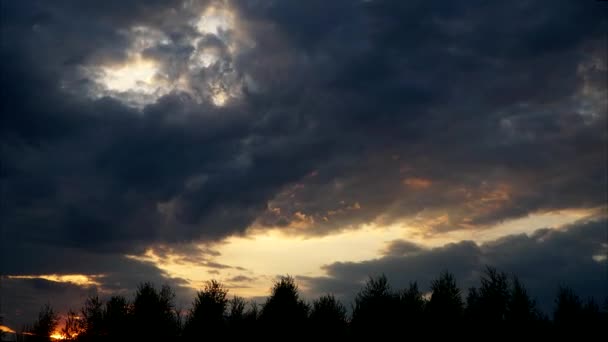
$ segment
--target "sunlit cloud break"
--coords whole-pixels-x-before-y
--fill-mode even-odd
[[[42,279],[51,281],[56,282],[66,283],[70,283],[81,286],[100,286],[101,284],[98,279],[103,278],[105,275],[94,275],[72,274],[44,274],[40,275],[7,275],[8,279]]]

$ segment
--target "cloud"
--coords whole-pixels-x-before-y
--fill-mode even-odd
[[[242,93],[242,100],[224,108],[196,101],[185,93],[170,93],[139,111],[111,98],[92,100],[64,89],[56,82],[80,66],[123,57],[94,57],[107,50],[127,52],[140,40],[150,46],[141,52],[176,78],[197,47],[187,47],[186,37],[197,37],[195,21],[207,5],[177,8],[162,0],[145,6],[132,0],[123,6],[107,5],[90,8],[39,3],[9,6],[11,20],[2,28],[21,40],[3,46],[6,93],[3,139],[5,197],[12,199],[4,209],[8,228],[25,232],[21,240],[39,239],[53,243],[123,251],[154,243],[217,239],[244,231],[254,222],[282,226],[307,216],[311,232],[321,233],[369,221],[387,222],[429,212],[432,217],[447,215],[445,223],[429,229],[448,230],[468,225],[481,227],[539,210],[602,205],[601,168],[604,115],[587,122],[580,108],[585,77],[598,69],[580,70],[589,57],[579,53],[588,48],[596,57],[603,53],[593,43],[601,24],[593,8],[567,2],[545,8],[546,19],[539,21],[532,16],[523,17],[528,24],[517,28],[492,20],[497,13],[507,18],[535,12],[536,4],[519,7],[422,4],[397,5],[381,1],[366,3],[337,2],[324,12],[316,4],[270,4],[252,7],[246,4],[230,9],[239,19],[234,34],[245,32],[257,45],[220,58],[265,91]],[[87,13],[98,13],[77,31],[60,19],[67,16],[79,18]],[[198,44],[225,47],[224,39],[207,33]],[[211,80],[214,67],[209,66],[204,72],[187,76]],[[69,32],[60,50],[49,41]],[[305,21],[288,19],[301,10],[312,16]],[[156,32],[160,38],[131,36],[129,32]],[[267,210],[270,202],[284,214],[275,219]],[[348,14],[355,21],[329,21],[339,13]],[[32,63],[35,54],[48,56],[44,64]],[[346,26],[357,24],[364,34],[350,33]],[[546,32],[565,33],[568,39],[556,40]],[[538,94],[545,84],[563,87]],[[107,24],[108,16],[116,19],[116,27]],[[286,70],[268,76],[266,69]],[[462,88],[465,78],[476,86]],[[529,83],[519,76],[531,74]],[[316,169],[317,177],[305,176]],[[44,232],[36,227],[45,222]]]
[[[245,282],[250,282],[256,279],[254,278],[242,275],[237,275],[226,280],[229,282],[234,282],[238,283]]]
[[[554,209],[605,207],[606,85],[606,57],[601,38],[606,26],[603,4],[570,1],[448,4],[426,0],[401,3],[382,1],[235,2],[225,9],[227,18],[215,17],[216,27],[201,27],[200,18],[221,11],[217,1],[61,1],[10,2],[3,6],[1,56],[0,177],[2,188],[0,266],[1,274],[118,274],[131,271],[130,285],[145,277],[166,280],[158,269],[124,257],[164,248],[185,248],[189,253],[206,253],[185,246],[202,242],[214,244],[229,236],[246,234],[248,229],[279,227],[294,234],[323,235],[371,224],[381,225],[399,221],[414,222],[424,233],[435,234],[457,229],[485,229],[501,221]],[[114,67],[125,72],[137,89],[124,91],[100,81]],[[465,242],[446,249],[468,250],[471,256],[479,247]],[[137,58],[148,61],[143,71],[132,67]]]
[[[581,221],[562,230],[548,229],[541,229],[529,234],[510,235],[488,243],[478,244],[468,241],[447,244],[441,247],[429,249],[423,249],[407,241],[397,240],[389,244],[384,256],[379,258],[360,262],[338,262],[324,266],[327,276],[321,277],[298,277],[305,285],[310,295],[318,295],[327,292],[334,293],[347,301],[351,301],[368,277],[385,273],[395,289],[405,288],[411,281],[417,281],[422,290],[429,290],[430,282],[445,270],[452,272],[458,281],[458,286],[466,292],[468,288],[479,285],[479,278],[486,265],[493,266],[500,270],[519,277],[537,300],[540,308],[549,314],[553,308],[553,300],[559,286],[570,286],[584,298],[592,296],[599,301],[603,300],[608,294],[604,285],[606,280],[606,261],[592,256],[597,255],[606,255],[608,251],[605,244],[605,228],[608,221],[604,218],[599,220]]]
[[[425,249],[417,244],[408,241],[402,240],[394,240],[389,243],[386,248],[384,252],[385,255],[398,256],[406,256],[415,254],[420,253],[425,251]]]

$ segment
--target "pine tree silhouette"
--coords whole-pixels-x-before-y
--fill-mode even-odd
[[[419,338],[446,338],[472,340],[504,339],[558,339],[589,340],[604,333],[608,322],[608,298],[601,308],[593,298],[583,301],[571,288],[560,287],[556,297],[552,321],[548,320],[538,309],[521,281],[515,276],[509,281],[505,273],[488,266],[480,280],[480,287],[469,289],[465,307],[454,276],[446,271],[431,283],[429,300],[419,289],[415,281],[402,291],[393,291],[386,276],[370,277],[355,298],[351,319],[348,320],[345,307],[331,294],[324,295],[312,302],[311,307],[301,299],[299,290],[294,278],[287,276],[276,280],[260,312],[254,302],[248,304],[244,298],[234,296],[230,301],[227,297],[228,291],[221,283],[214,280],[208,282],[195,298],[183,328],[173,303],[175,295],[169,286],[165,286],[158,290],[150,283],[144,283],[139,286],[131,303],[124,297],[114,296],[104,303],[96,296],[87,298],[78,318],[74,312],[68,312],[62,332],[73,341],[182,341],[259,339],[276,340],[289,338],[302,339],[340,340],[353,339],[388,340],[396,337]],[[27,341],[50,341],[50,334],[57,328],[58,318],[49,304],[40,309],[39,317],[27,331]]]
[[[487,266],[484,276],[481,279],[481,285],[479,289],[479,299],[481,308],[484,312],[483,319],[486,324],[491,324],[495,326],[503,322],[506,318],[507,306],[510,299],[510,295],[508,277],[505,273],[499,272],[493,267]]]
[[[315,336],[323,336],[324,339],[329,338],[334,339],[343,336],[346,332],[347,322],[346,309],[332,294],[327,294],[314,301],[310,315],[310,322],[312,331]]]
[[[175,339],[179,332],[178,320],[174,308],[173,300],[175,295],[169,286],[164,286],[158,292],[151,283],[144,283],[139,286],[133,303],[132,312],[132,323],[130,333],[132,334],[131,339],[150,341],[154,341],[171,340]]]
[[[127,300],[121,296],[113,296],[105,303],[104,318],[104,327],[103,336],[107,337],[106,341],[117,341],[124,340],[128,334],[130,328],[131,312],[131,307]]]
[[[462,329],[461,325],[464,306],[463,303],[460,289],[457,287],[454,276],[445,270],[436,280],[432,281],[431,286],[432,294],[426,306],[426,311],[429,320],[428,323],[431,326],[443,327],[445,329],[438,329],[430,332],[433,335],[450,335],[459,334]]]
[[[212,280],[206,283],[205,287],[202,291],[198,292],[187,320],[184,329],[184,337],[189,341],[194,341],[202,339],[206,337],[213,338],[218,338],[226,332],[226,321],[224,316],[226,312],[228,302],[227,295],[228,291],[217,280]]]
[[[408,327],[419,328],[424,320],[424,311],[426,303],[421,292],[419,290],[416,282],[412,282],[407,289],[404,289],[399,296],[400,305],[399,309],[401,312],[399,316],[402,318],[402,324]]]
[[[530,298],[525,287],[517,277],[513,277],[510,295],[510,299],[508,303],[506,314],[506,320],[511,323],[510,326],[529,327],[531,323],[539,320],[539,315],[538,310],[536,307],[536,302]]]
[[[274,285],[272,289],[271,295],[266,301],[260,314],[260,321],[265,336],[272,339],[285,338],[286,334],[297,334],[300,338],[307,332],[307,320],[309,307],[300,297],[298,288],[293,277],[289,276],[285,276],[280,278]]]
[[[370,277],[363,289],[358,293],[356,298],[352,316],[352,325],[354,336],[364,336],[370,338],[384,338],[396,333],[396,331],[403,324],[400,310],[400,300],[398,295],[393,292],[385,275],[382,275],[376,278]]]
[[[560,287],[555,301],[556,303],[556,307],[553,315],[555,324],[564,328],[572,328],[577,327],[580,325],[582,317],[582,303],[580,299],[571,288],[565,287]]]

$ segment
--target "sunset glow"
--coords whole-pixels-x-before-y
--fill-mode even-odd
[[[61,333],[57,332],[53,332],[49,337],[54,340],[66,340],[67,338],[66,336]]]
[[[203,255],[191,261],[184,261],[185,256],[175,252],[160,256],[151,248],[142,256],[128,256],[136,260],[151,262],[173,277],[187,279],[192,289],[199,289],[207,279],[217,279],[225,282],[230,286],[232,294],[244,296],[262,296],[268,291],[268,282],[273,280],[274,274],[297,274],[309,277],[326,276],[325,265],[347,259],[352,262],[362,261],[381,257],[387,244],[395,240],[404,239],[425,248],[434,248],[469,239],[479,244],[495,240],[513,234],[531,234],[538,229],[547,228],[559,229],[580,219],[603,214],[599,208],[594,210],[567,210],[533,214],[525,218],[505,222],[483,230],[475,231],[464,229],[447,233],[430,235],[415,225],[401,223],[388,226],[368,225],[359,229],[326,236],[316,237],[299,236],[285,233],[279,229],[271,230],[255,230],[243,237],[231,237],[214,247],[219,256],[208,259]],[[230,279],[240,275],[249,278],[245,286],[230,282]],[[224,265],[220,269],[215,268],[215,264]],[[205,246],[201,246],[201,250],[205,250]]]

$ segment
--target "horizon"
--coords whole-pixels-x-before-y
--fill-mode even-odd
[[[104,299],[94,295],[86,297],[80,310],[70,309],[66,315],[59,314],[48,304],[42,307],[35,322],[16,331],[0,324],[0,338],[8,341],[40,337],[44,340],[69,340],[74,341],[158,338],[156,330],[150,335],[149,325],[154,323],[159,335],[176,340],[196,340],[201,337],[212,337],[226,334],[241,338],[246,334],[265,333],[275,337],[304,328],[303,334],[323,334],[338,338],[351,338],[359,334],[379,336],[393,336],[402,329],[402,324],[426,325],[431,324],[455,328],[450,334],[474,336],[466,331],[482,323],[483,328],[498,329],[508,327],[513,336],[524,333],[545,337],[575,333],[580,337],[597,337],[608,318],[608,296],[601,302],[592,297],[582,298],[568,286],[560,285],[555,295],[552,313],[543,312],[516,275],[510,275],[488,265],[479,275],[478,284],[463,291],[451,272],[444,270],[432,280],[429,291],[421,290],[417,281],[410,282],[406,288],[393,288],[386,275],[369,276],[350,303],[344,303],[329,292],[311,300],[304,299],[296,279],[288,275],[276,278],[267,296],[261,303],[238,296],[230,296],[229,289],[216,280],[208,280],[197,294],[189,308],[176,307],[175,292],[168,284],[158,287],[148,281],[140,283],[130,299],[120,295]]]
[[[395,288],[402,289],[415,280],[424,292],[442,270],[452,272],[465,297],[487,265],[520,278],[542,311],[550,316],[558,288],[566,285],[583,298],[606,299],[608,291],[608,2],[575,0],[447,3],[436,1],[347,0],[302,2],[258,0],[57,1],[29,0],[2,4],[0,55],[0,313],[4,326],[17,330],[35,320],[42,305],[50,304],[63,318],[91,295],[131,297],[140,283],[168,284],[175,290],[177,307],[186,308],[210,279],[219,281],[234,295],[264,302],[273,283],[285,275],[293,276],[307,302],[330,292],[347,306],[370,276],[386,275]]]

